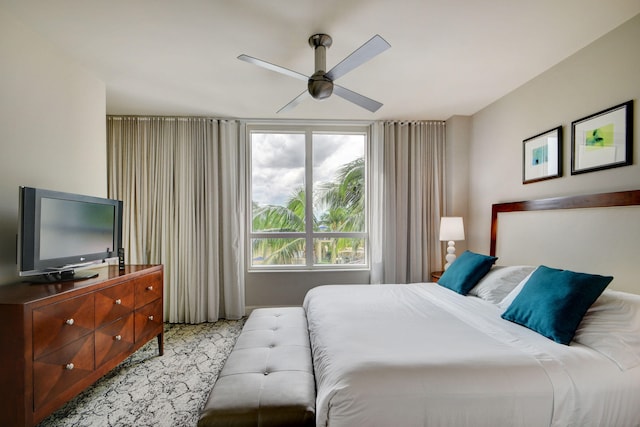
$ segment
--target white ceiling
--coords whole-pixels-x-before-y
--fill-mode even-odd
[[[189,115],[244,118],[369,119],[447,119],[452,115],[472,115],[640,12],[640,0],[293,0],[0,0],[0,6],[106,82],[108,114]],[[332,67],[377,33],[393,47],[338,80],[339,84],[385,104],[377,113],[371,113],[335,96],[321,102],[310,99],[283,115],[275,112],[305,89],[305,83],[235,59],[242,53],[309,75],[314,72],[314,54],[306,40],[314,33],[327,33],[333,37],[333,46],[327,50],[327,69]]]

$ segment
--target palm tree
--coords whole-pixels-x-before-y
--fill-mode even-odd
[[[349,217],[346,209],[341,207],[334,207],[323,214],[319,222],[321,226],[325,226],[330,231],[344,231],[344,229]],[[339,249],[337,239],[333,238],[331,239],[330,260],[331,265],[336,263],[337,255]],[[321,251],[316,250],[319,258],[321,254]]]
[[[304,215],[305,217],[305,191],[302,186],[295,190],[285,206],[273,205],[267,205],[261,206],[254,202],[252,203],[253,215],[253,230],[264,232],[303,232],[305,228]]]
[[[340,231],[344,232],[357,231],[364,231],[365,223],[365,201],[364,194],[365,190],[364,179],[365,168],[364,158],[358,158],[344,165],[339,169],[335,180],[323,185],[319,190],[318,205],[325,207],[327,211],[320,221],[320,225],[324,226],[330,231]],[[331,264],[335,263],[338,253],[349,248],[352,255],[356,253],[362,244],[362,239],[346,239],[332,239],[331,258]]]
[[[320,207],[325,207],[329,212],[340,209],[344,212],[345,219],[340,228],[334,228],[328,227],[333,231],[363,231],[365,223],[364,194],[365,189],[364,182],[364,158],[358,158],[340,167],[336,179],[323,185],[319,189],[317,203]]]
[[[267,205],[261,206],[254,202],[252,203],[253,217],[253,230],[263,232],[303,232],[305,228],[305,192],[303,186],[295,190],[285,206],[273,205]],[[300,258],[300,254],[304,253],[305,239],[301,238],[290,239],[286,238],[271,238],[269,239],[255,239],[252,244],[254,257],[259,256],[265,264],[291,264],[293,259]]]
[[[364,201],[364,158],[359,158],[341,167],[334,180],[319,187],[315,198],[314,212],[324,212],[320,218],[313,217],[313,230],[318,231],[323,228],[334,232],[363,231],[365,222]],[[306,196],[304,187],[299,187],[292,194],[285,206],[252,204],[253,214],[253,231],[268,232],[305,232],[305,216]],[[255,239],[253,243],[253,256],[260,254],[264,264],[292,264],[295,258],[299,258],[305,249],[305,238],[292,238]],[[330,262],[335,263],[338,252],[350,244],[354,252],[359,246],[362,239],[331,239]]]

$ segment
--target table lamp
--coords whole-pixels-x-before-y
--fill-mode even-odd
[[[445,258],[447,262],[444,267],[445,271],[456,258],[455,251],[455,241],[465,240],[464,232],[463,219],[462,217],[441,217],[439,241],[448,241],[447,254]]]

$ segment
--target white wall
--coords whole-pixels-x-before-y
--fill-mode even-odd
[[[466,234],[469,227],[469,170],[469,147],[471,135],[471,116],[453,116],[446,121],[446,147],[445,180],[446,184],[445,195],[445,216],[462,216]],[[466,238],[465,241],[456,242],[456,254],[460,254],[468,247]],[[446,243],[443,241],[443,254],[446,254]]]
[[[639,144],[640,88],[640,14],[603,37],[516,90],[472,116],[470,147],[469,218],[467,229],[467,243],[471,250],[485,253],[489,252],[491,204],[500,202],[635,189],[640,188]],[[570,176],[571,122],[631,99],[634,99],[634,165],[602,171]],[[559,125],[563,125],[563,177],[526,185],[522,185],[522,140]],[[615,249],[626,250],[624,246]]]
[[[0,8],[0,261],[0,285],[17,280],[16,265],[16,241],[19,185],[31,186],[103,197],[107,194],[106,165],[106,99],[105,84],[68,58],[10,14]]]
[[[340,272],[336,271],[292,272],[277,272],[250,272],[246,275],[245,286],[245,300],[247,309],[264,306],[299,305],[301,304],[308,290],[314,287],[327,284],[358,284],[369,283],[369,271],[350,271]]]

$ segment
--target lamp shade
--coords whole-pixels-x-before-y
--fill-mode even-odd
[[[460,241],[465,239],[463,221],[463,217],[442,217],[440,225],[440,232],[439,241]]]

